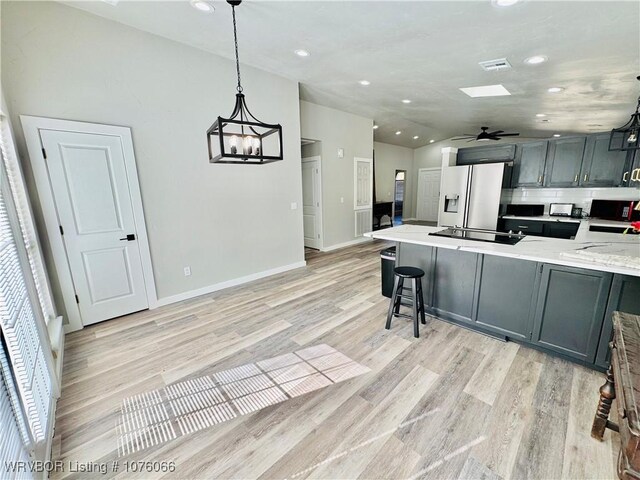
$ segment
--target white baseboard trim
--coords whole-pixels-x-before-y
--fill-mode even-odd
[[[372,241],[372,238],[362,237],[363,238],[358,238],[354,240],[334,245],[321,249],[320,251],[324,252],[328,252],[350,246],[356,245],[360,243],[368,242]]]
[[[409,217],[411,218],[404,218],[401,220],[406,221],[417,221],[418,219],[414,217]]]
[[[205,295],[213,292],[247,283],[256,280],[306,266],[306,261],[302,261],[291,264],[237,278],[178,294],[158,299],[157,303],[153,308],[164,306],[186,300],[199,296]]]

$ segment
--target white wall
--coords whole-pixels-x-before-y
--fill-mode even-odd
[[[415,217],[412,210],[414,192],[413,187],[413,179],[414,173],[413,164],[414,150],[410,148],[378,142],[374,142],[375,162],[376,198],[377,201],[393,201],[395,186],[395,170],[406,170],[405,193],[405,202],[403,208],[403,218],[411,218]]]
[[[298,86],[295,82],[243,65],[242,78],[249,106],[259,119],[283,125],[284,161],[261,166],[209,165],[205,132],[216,116],[230,114],[234,105],[235,69],[232,61],[53,2],[2,2],[2,83],[17,136],[21,157],[26,160],[26,150],[18,116],[24,114],[126,126],[132,127],[134,144],[158,294],[162,298],[303,261],[304,256],[301,209],[290,210],[291,202],[302,204]],[[35,191],[30,168],[24,165],[31,192]],[[183,266],[191,266],[192,276],[184,277]],[[36,207],[40,227],[44,223]]]
[[[355,240],[354,187],[354,157],[373,158],[373,120],[300,100],[300,124],[302,137],[321,141],[323,197],[323,209],[324,249]],[[338,148],[344,149],[344,158],[338,158]]]

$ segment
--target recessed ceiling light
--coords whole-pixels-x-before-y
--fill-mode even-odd
[[[524,62],[527,64],[532,65],[540,64],[545,62],[549,59],[546,56],[542,55],[537,55],[530,57],[526,58]]]
[[[506,7],[511,6],[516,4],[520,1],[518,0],[492,0],[493,5],[501,7]]]
[[[415,140],[419,139],[419,136],[415,135],[417,136],[413,136],[414,141]]]
[[[502,96],[511,95],[505,87],[500,84],[495,85],[491,85],[474,87],[470,87],[460,88],[462,92],[473,98],[479,97],[483,97]]]
[[[559,134],[553,134],[553,137],[557,137],[555,138],[560,137],[562,136]]]
[[[399,131],[396,131],[395,134],[397,135],[399,135],[403,132]]]
[[[403,98],[402,103],[406,104],[410,104],[411,102],[412,101],[408,99],[404,99]]]
[[[191,0],[190,4],[195,8],[200,11],[208,13],[211,13],[215,11],[215,7],[210,3],[208,1],[202,0]]]
[[[373,125],[373,128],[374,130],[379,128],[379,126],[377,125]]]
[[[564,90],[564,88],[560,87],[551,87],[546,90],[550,93],[558,93]]]
[[[435,141],[436,140],[432,139],[428,142],[430,143],[434,143]]]
[[[370,85],[370,82],[367,80],[362,80],[358,82],[361,84],[359,85],[366,86]]]
[[[299,50],[295,50],[295,52],[298,56],[303,57],[307,57],[311,54],[307,51],[302,49],[297,49]]]
[[[541,118],[543,117],[546,117],[546,114],[542,113],[539,113],[534,116]]]

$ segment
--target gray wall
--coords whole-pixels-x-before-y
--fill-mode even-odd
[[[410,148],[383,143],[374,142],[375,160],[376,201],[393,201],[395,186],[395,170],[406,170],[405,193],[405,201],[403,209],[403,218],[414,218],[412,207],[414,202],[413,178],[414,174],[413,163],[414,150]]]
[[[301,100],[300,105],[300,122],[302,137],[321,141],[323,197],[324,248],[355,240],[354,187],[354,157],[373,158],[373,120]],[[344,148],[344,158],[338,158],[338,148]]]
[[[290,210],[292,201],[301,206],[300,123],[297,83],[259,70],[242,66],[242,77],[248,104],[254,114],[265,121],[282,123],[284,140],[284,161],[262,166],[209,165],[205,132],[216,116],[230,114],[233,107],[236,80],[233,62],[214,55],[52,2],[2,2],[2,82],[22,158],[26,160],[26,150],[18,115],[25,114],[132,127],[134,144],[157,288],[159,297],[166,297],[252,274],[303,261],[302,209]],[[23,161],[30,190],[33,195],[34,187],[28,162]],[[192,276],[184,277],[183,266],[191,266]],[[44,225],[36,207],[39,226]]]

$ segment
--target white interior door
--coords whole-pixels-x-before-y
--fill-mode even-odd
[[[304,246],[316,249],[321,249],[321,205],[320,200],[321,196],[320,171],[320,161],[317,156],[312,158],[302,160],[302,182],[303,204],[303,214]]]
[[[373,187],[373,159],[360,158],[354,157],[354,191],[355,229],[354,236],[360,238],[363,234],[372,230]]]
[[[121,138],[117,136],[52,130],[40,130],[41,140],[46,153],[46,163],[61,230],[83,324],[90,324],[148,308],[148,303],[128,178]]]
[[[438,219],[438,212],[440,193],[440,187],[441,169],[420,169],[418,177],[417,208],[416,215],[419,220],[436,222]]]

